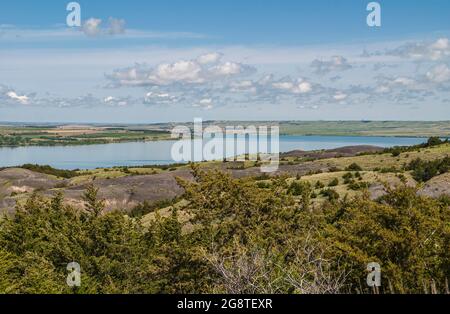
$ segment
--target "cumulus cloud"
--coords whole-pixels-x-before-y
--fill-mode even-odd
[[[114,70],[113,73],[106,76],[111,82],[113,86],[165,86],[175,84],[198,84],[207,83],[226,78],[234,77],[251,74],[256,70],[253,67],[239,63],[227,61],[220,61],[221,55],[216,53],[203,55],[193,60],[181,60],[171,63],[164,63],[160,64],[155,67],[149,67],[144,64],[137,64],[128,68]]]
[[[130,100],[129,97],[118,97],[108,96],[103,99],[103,102],[109,106],[118,107],[123,107],[128,105]]]
[[[426,77],[431,81],[437,83],[441,83],[450,81],[450,68],[445,64],[440,64],[436,66],[435,66],[426,73]]]
[[[330,58],[332,59],[326,60],[322,60],[316,59],[312,62],[310,66],[314,69],[314,72],[321,75],[336,71],[342,71],[350,69],[352,67],[348,62],[346,58],[342,56],[334,56]]]
[[[7,86],[0,84],[0,105],[13,105],[11,106],[20,105],[26,105],[30,104],[31,101],[34,96],[34,94],[28,94],[20,93],[13,89]]]
[[[111,107],[118,107],[127,106],[138,103],[142,103],[142,100],[128,96],[112,96],[100,97],[89,94],[76,97],[61,97],[46,93],[44,96],[39,96],[35,93],[20,93],[10,87],[0,84],[0,106],[13,106],[24,105],[38,107],[54,107],[61,108],[84,107],[86,108],[106,106]]]
[[[409,58],[419,60],[433,60],[433,61],[446,59],[450,57],[450,43],[448,38],[440,38],[433,42],[419,42],[407,43],[398,47],[394,49],[389,50],[385,53],[388,55],[396,56],[404,58]]]
[[[146,93],[146,94],[144,98],[144,103],[150,105],[165,105],[172,104],[178,101],[180,99],[176,96],[165,92],[162,92],[153,91]]]
[[[314,89],[311,83],[307,81],[302,78],[300,78],[296,80],[298,81],[293,81],[289,79],[285,79],[277,82],[272,83],[272,86],[276,89],[289,92],[295,94],[305,94],[310,92]]]
[[[101,27],[102,20],[100,19],[95,18],[91,18],[84,21],[84,22],[81,29],[85,35],[93,37],[99,35],[101,32],[100,25]]]
[[[440,92],[450,92],[450,69],[447,60],[429,60],[416,67],[417,63],[412,60],[405,61],[394,58],[375,62],[365,68],[350,64],[344,56],[335,56],[325,60],[315,59],[310,65],[316,74],[331,74],[319,84],[309,77],[294,77],[292,72],[272,73],[257,75],[256,69],[251,65],[229,60],[220,52],[210,52],[194,58],[179,59],[172,62],[164,62],[152,66],[137,63],[129,67],[114,70],[105,76],[108,82],[107,87],[141,87],[141,95],[132,97],[108,96],[96,97],[89,95],[73,98],[56,97],[36,98],[33,94],[20,92],[9,89],[0,90],[0,99],[3,104],[22,104],[65,107],[84,106],[130,106],[136,104],[195,107],[207,110],[214,109],[222,105],[289,104],[301,105],[305,109],[312,109],[330,105],[344,104],[348,105],[373,104],[377,102],[410,103],[430,99]],[[441,53],[427,54],[442,57],[448,44],[447,40],[438,40],[429,44],[428,48]],[[108,90],[111,95],[116,95],[128,89],[118,89],[114,91]],[[103,35],[102,26],[91,26],[91,32],[95,33],[94,27],[100,29]],[[114,32],[119,33],[123,24],[119,23],[118,29]],[[384,72],[378,70],[386,68],[392,69]],[[332,73],[346,70],[350,71],[343,73]]]
[[[257,91],[257,85],[251,80],[244,80],[240,81],[232,82],[230,84],[230,91],[233,92],[251,92],[253,93]]]
[[[213,108],[213,99],[211,98],[203,98],[197,103],[199,104],[194,104],[194,107],[201,107],[202,109],[209,110]]]
[[[110,17],[108,20],[108,25],[104,29],[102,26],[102,20],[98,18],[90,18],[85,21],[82,25],[81,30],[84,34],[90,37],[95,37],[101,35],[119,35],[125,33],[125,20],[121,19],[118,19]]]
[[[197,62],[200,64],[207,64],[216,63],[222,58],[222,54],[221,53],[213,52],[214,53],[209,53],[202,55],[197,58]]]
[[[26,105],[27,103],[28,105],[29,100],[28,96],[24,95],[19,95],[15,92],[14,91],[10,91],[6,93],[6,96],[13,100],[17,101],[18,103]]]
[[[182,60],[171,64],[160,64],[152,71],[147,75],[147,81],[156,85],[165,85],[173,83],[201,83],[205,81],[205,78],[202,74],[202,68],[199,64],[194,61],[186,61]]]

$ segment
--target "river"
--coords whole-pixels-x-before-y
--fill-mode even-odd
[[[18,166],[28,163],[46,165],[61,169],[92,169],[102,167],[147,165],[160,164],[169,164],[174,162],[171,156],[171,147],[175,141],[156,141],[152,142],[131,142],[96,145],[64,146],[32,146],[11,148],[7,147],[0,148],[0,167]],[[425,142],[426,138],[390,137],[360,137],[332,136],[280,136],[279,146],[282,153],[293,150],[311,150],[328,149],[356,145],[371,145],[385,147],[414,145]]]

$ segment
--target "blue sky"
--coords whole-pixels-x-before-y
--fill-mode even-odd
[[[65,23],[67,1],[54,0],[44,1],[3,1],[0,5],[0,121],[129,122],[189,121],[193,118],[250,120],[255,119],[338,120],[397,120],[450,120],[450,18],[450,2],[445,0],[413,1],[380,1],[382,27],[368,27],[366,6],[371,1],[353,0],[285,1],[227,0],[102,1],[98,0],[77,1],[81,6],[82,27],[69,29]]]

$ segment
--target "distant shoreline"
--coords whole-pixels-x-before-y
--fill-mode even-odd
[[[167,138],[160,138],[162,139],[148,140],[128,140],[105,142],[74,142],[70,143],[48,144],[39,144],[17,145],[0,145],[0,149],[3,148],[10,148],[33,147],[68,147],[85,146],[108,145],[118,144],[125,143],[142,143],[164,141],[174,141],[177,139]],[[426,139],[430,136],[419,136],[397,135],[349,135],[327,134],[322,134],[318,135],[314,134],[280,134],[280,137],[338,137],[369,138],[367,137],[376,138],[409,138]],[[445,139],[449,137],[443,136],[437,136],[443,139]]]
[[[35,124],[22,124],[18,122],[0,126],[0,147],[52,146],[73,146],[133,142],[150,142],[171,140],[171,130],[177,125],[183,125],[192,129],[193,122],[181,123],[132,124],[57,124],[45,125],[45,123]],[[253,125],[257,127],[264,125],[271,126],[275,125],[279,127],[281,136],[300,136],[311,137],[315,136],[344,137],[422,138],[437,137],[445,138],[450,137],[450,121],[203,121],[203,128],[213,125],[223,128],[227,126],[239,126],[246,127]]]

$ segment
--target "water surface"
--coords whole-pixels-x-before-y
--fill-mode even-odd
[[[99,145],[65,146],[48,147],[44,146],[34,146],[11,148],[0,148],[0,167],[23,165],[27,163],[46,165],[62,169],[92,169],[100,167],[129,166],[160,164],[169,164],[174,162],[171,156],[171,147],[175,141],[156,141],[152,142],[136,142],[105,144]],[[307,150],[329,149],[354,145],[371,145],[385,147],[414,145],[425,142],[426,138],[388,137],[356,137],[334,136],[280,136],[280,152],[285,152],[293,150]]]

